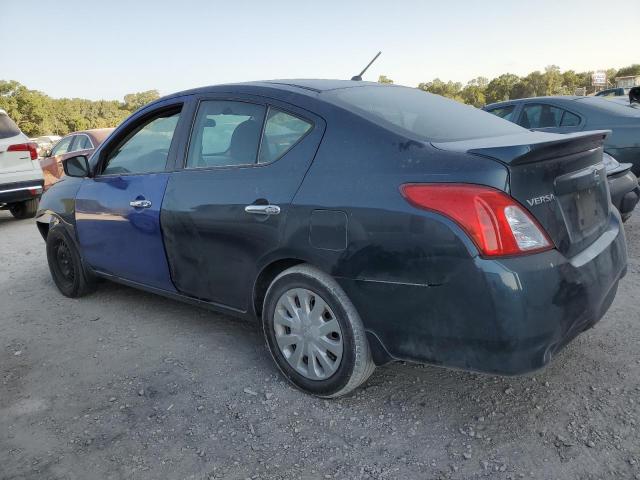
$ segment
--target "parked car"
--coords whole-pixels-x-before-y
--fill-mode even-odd
[[[609,182],[609,187],[613,203],[619,209],[624,221],[630,217],[640,197],[640,190],[637,177],[640,173],[640,111],[604,98],[571,96],[552,96],[548,97],[527,98],[496,103],[485,106],[484,110],[529,129],[546,132],[563,133],[602,129],[610,129],[612,133],[605,138],[604,148],[605,152],[604,159]]]
[[[284,376],[300,389],[322,397],[336,397],[357,388],[377,366],[398,359],[500,374],[519,374],[543,367],[575,336],[594,325],[608,310],[627,265],[626,243],[619,214],[610,203],[602,158],[604,131],[562,135],[530,131],[469,106],[412,88],[353,81],[291,80],[206,87],[172,95],[149,104],[124,121],[90,158],[80,154],[64,161],[66,176],[44,194],[37,218],[53,280],[64,296],[79,297],[94,289],[96,276],[244,318],[259,319],[271,355]]]
[[[60,179],[63,173],[62,161],[72,156],[79,154],[90,156],[93,152],[108,136],[115,129],[111,128],[85,130],[71,133],[61,139],[57,143],[46,155],[40,162],[44,174],[45,182],[44,189],[46,190],[52,185]]]
[[[0,209],[8,209],[13,216],[18,219],[30,218],[35,216],[39,199],[43,190],[43,174],[37,159],[37,145],[30,140],[9,117],[4,110],[0,110]]]
[[[606,89],[596,93],[595,94],[594,96],[599,97],[625,96],[627,96],[629,92],[630,88],[616,87],[617,88],[612,88]]]
[[[62,137],[55,135],[46,135],[44,136],[36,137],[29,140],[37,144],[38,156],[42,157],[47,155],[53,147]]]

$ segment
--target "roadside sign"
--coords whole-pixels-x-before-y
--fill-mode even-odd
[[[606,86],[607,84],[607,77],[606,72],[605,72],[599,71],[601,72],[594,72],[592,75],[592,85],[595,86]]]

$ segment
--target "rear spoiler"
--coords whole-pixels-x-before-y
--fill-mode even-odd
[[[551,158],[557,158],[601,147],[605,138],[612,132],[608,130],[596,130],[598,131],[579,132],[567,134],[560,134],[541,132],[524,132],[519,134],[449,142],[437,142],[431,144],[436,148],[447,151],[464,152],[497,160],[508,165],[518,165],[536,162]]]

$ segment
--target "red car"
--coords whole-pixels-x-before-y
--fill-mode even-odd
[[[62,138],[45,157],[40,160],[40,164],[42,168],[45,182],[44,189],[46,190],[60,179],[64,175],[62,161],[69,157],[81,154],[89,157],[93,152],[109,135],[115,129],[111,128],[104,128],[102,129],[94,129],[74,132]]]

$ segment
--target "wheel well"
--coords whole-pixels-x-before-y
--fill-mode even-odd
[[[38,222],[36,220],[36,224],[39,231],[44,240],[46,241],[48,235],[49,229],[49,225],[48,223]]]
[[[278,260],[266,266],[259,274],[254,286],[253,299],[254,312],[255,312],[257,318],[260,318],[265,295],[272,281],[283,271],[293,266],[303,263],[303,261],[299,259],[288,258],[284,259]]]

